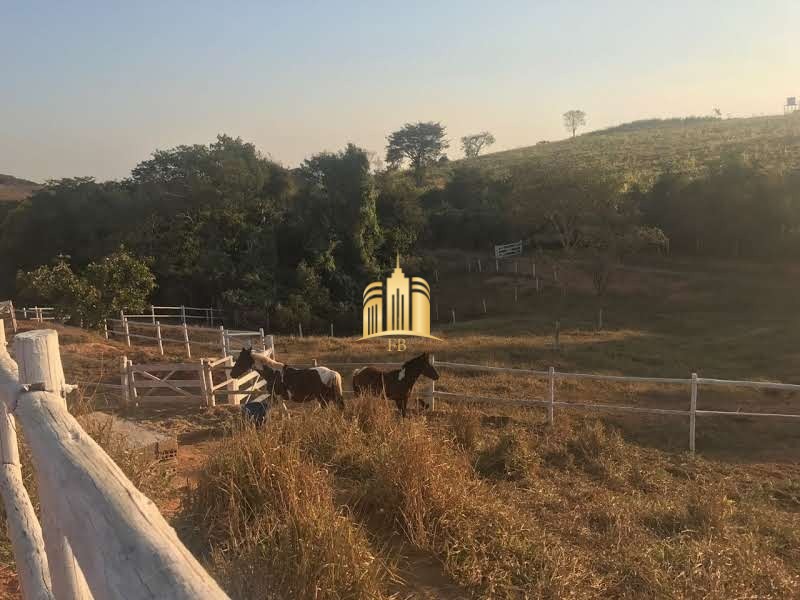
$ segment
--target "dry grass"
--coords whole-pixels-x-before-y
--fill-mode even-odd
[[[464,596],[487,598],[791,598],[800,587],[800,514],[797,509],[798,473],[793,469],[763,473],[644,448],[626,442],[618,430],[593,420],[561,418],[554,428],[540,422],[540,415],[518,410],[491,414],[468,408],[443,409],[427,418],[398,419],[389,407],[368,397],[351,401],[343,414],[335,410],[307,411],[271,422],[263,432],[238,431],[222,444],[197,489],[189,494],[187,515],[202,540],[210,565],[236,597],[371,598],[385,594],[392,576],[385,544],[394,535],[437,558],[448,576],[462,587]],[[312,543],[316,552],[304,552]]]

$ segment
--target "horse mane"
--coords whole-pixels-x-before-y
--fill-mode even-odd
[[[270,357],[267,352],[261,352],[253,351],[251,355],[255,362],[274,371],[282,371],[286,365],[283,363],[275,360]]]

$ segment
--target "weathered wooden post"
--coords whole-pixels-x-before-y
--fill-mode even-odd
[[[134,405],[138,404],[138,392],[136,387],[134,366],[132,360],[128,359],[126,364],[127,382],[129,389],[130,402],[134,404]]]
[[[434,273],[435,282],[439,283],[439,272],[437,268],[436,270],[435,268]]]
[[[182,323],[186,324],[186,317],[185,306],[183,305],[182,304],[180,308],[181,314],[181,319]]]
[[[536,263],[534,262],[532,262],[532,277],[535,278],[536,278]]]
[[[486,302],[485,299],[482,299],[482,301],[483,313],[486,314],[487,312]]]
[[[519,266],[518,261],[515,260],[515,274],[519,275]]]
[[[107,341],[109,339],[109,335],[108,330],[107,321],[105,318],[103,321],[103,327],[104,337]]]
[[[230,392],[237,392],[240,388],[238,379],[231,378],[230,370],[234,365],[234,360],[232,356],[227,356],[224,364],[226,368],[224,372],[227,380],[226,389]],[[228,394],[227,401],[228,404],[236,405],[240,404],[241,400],[245,395],[233,394]],[[212,393],[210,406],[215,406],[215,400]]]
[[[128,380],[127,358],[124,354],[120,361],[120,381],[122,396],[122,400],[123,406],[128,406],[130,402],[130,388]]]
[[[495,261],[496,271],[498,274],[500,270],[499,267],[499,260],[497,258]]]
[[[540,288],[539,279],[538,277],[535,277],[535,288],[537,292],[540,292]]]
[[[189,336],[188,327],[185,322],[183,325],[183,334],[185,350],[187,355],[187,358],[191,358],[191,350]]]
[[[212,327],[213,327],[214,321],[213,310],[213,306],[211,307],[209,307],[209,326]]]
[[[263,328],[259,328],[260,342],[262,351],[266,352],[267,350],[266,341],[266,337]]]
[[[481,259],[479,258],[477,259],[478,273],[482,273],[482,266]]]
[[[161,355],[163,356],[164,354],[162,335],[160,321],[156,321],[156,331],[158,347]]]
[[[46,477],[38,477],[45,547],[51,574],[53,589],[56,599],[75,599],[88,600],[92,598],[81,569],[74,556],[69,543],[60,527],[56,506],[63,492],[54,488],[51,481]],[[66,396],[70,388],[65,381],[58,345],[58,338],[56,330],[35,330],[15,335],[14,349],[19,369],[19,384],[41,384],[45,390],[57,395],[62,399],[64,408],[66,408]]]
[[[304,338],[303,337],[302,323],[298,323],[298,327],[299,335],[300,338]]]
[[[696,425],[696,414],[698,390],[698,377],[696,373],[692,373],[691,377],[690,392],[690,412],[689,435],[689,447],[691,455],[695,453]]]
[[[25,600],[53,600],[49,568],[42,531],[23,481],[19,456],[16,421],[7,407],[17,401],[16,392],[6,381],[0,381],[0,491],[4,504],[8,535],[12,545],[22,595]],[[18,373],[17,366],[8,353],[4,342],[0,347],[0,369],[14,376]],[[0,331],[3,331],[1,319]]]
[[[453,307],[451,310],[452,321],[452,325],[455,325],[456,323],[456,319],[455,310]]]
[[[156,322],[155,309],[153,305],[150,305],[151,316],[152,324],[156,325]]]
[[[330,324],[330,336],[331,338],[334,337],[334,327],[332,321]]]
[[[558,282],[558,268],[557,264],[554,264],[553,267],[553,278],[555,282]]]
[[[23,319],[26,320],[28,319],[27,311],[27,307],[23,307]]]
[[[227,355],[226,346],[226,339],[225,335],[224,326],[220,325],[219,327],[220,339],[221,350],[222,356],[226,356]]]
[[[34,306],[34,317],[35,321],[40,322],[41,322],[41,314],[38,306]]]
[[[9,301],[9,305],[11,321],[12,325],[12,330],[15,334],[18,328],[16,315],[16,311],[12,301]]]
[[[124,331],[125,333],[126,343],[128,347],[131,347],[131,341],[129,328],[129,324],[127,318],[128,317],[125,317],[123,323]]]
[[[214,405],[213,384],[213,376],[209,361],[210,360],[204,358],[200,360],[200,375],[201,391],[204,401],[205,406],[209,407]]]
[[[550,425],[554,425],[554,414],[555,392],[555,371],[554,367],[549,367],[548,378],[549,389],[548,394],[548,421]]]

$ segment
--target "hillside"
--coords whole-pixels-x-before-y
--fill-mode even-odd
[[[42,186],[34,182],[7,175],[0,174],[0,202],[15,201],[19,201],[25,199]]]
[[[595,167],[604,171],[623,174],[625,178],[646,184],[652,181],[658,173],[668,168],[691,174],[697,173],[708,162],[730,154],[741,155],[776,170],[800,166],[800,114],[790,115],[717,120],[683,119],[642,121],[580,135],[575,138],[488,154],[475,159],[455,161],[450,165],[475,165],[495,173],[525,168],[542,172],[559,171],[574,167]]]

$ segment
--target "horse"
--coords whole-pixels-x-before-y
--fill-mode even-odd
[[[243,348],[230,372],[231,377],[238,378],[251,369],[255,369],[265,380],[269,389],[284,399],[299,402],[317,400],[322,407],[332,401],[343,409],[344,405],[341,374],[324,366],[309,368],[294,368],[273,359],[263,352],[255,352],[250,348]]]
[[[402,416],[406,416],[408,399],[415,383],[419,376],[423,375],[435,381],[440,377],[434,366],[428,353],[424,353],[404,363],[401,368],[388,371],[384,371],[373,367],[362,367],[353,372],[353,389],[355,394],[367,392],[394,400]]]

